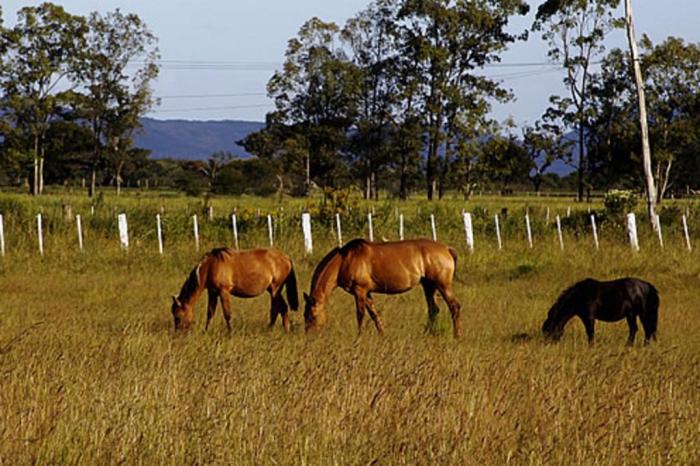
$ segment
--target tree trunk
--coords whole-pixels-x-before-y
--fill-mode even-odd
[[[656,220],[655,206],[656,202],[656,192],[652,170],[647,118],[644,86],[639,61],[639,57],[634,29],[633,18],[633,14],[631,0],[625,0],[626,27],[634,73],[635,84],[637,92],[639,109],[639,117],[642,141],[642,145],[643,167],[646,185],[647,201],[647,210],[650,224],[655,230]]]
[[[121,173],[123,168],[124,162],[120,161],[117,166],[116,171],[116,193],[118,197],[121,193],[121,181],[122,183]]]
[[[39,138],[38,134],[35,134],[34,139],[34,152],[33,171],[34,173],[32,183],[32,194],[36,197],[39,193],[38,187],[39,185],[39,156],[38,152],[39,142]]]
[[[310,153],[307,153],[305,163],[305,193],[307,196],[310,192],[311,183],[310,176]]]
[[[44,188],[44,162],[45,158],[43,156],[39,158],[39,175],[38,192],[40,195],[43,194]]]
[[[91,180],[89,188],[89,197],[91,198],[95,196],[96,186],[96,169],[97,168],[93,167],[91,175]]]
[[[579,155],[578,178],[578,185],[577,200],[582,203],[584,196],[584,182],[585,174],[587,170],[586,158],[585,153],[585,133],[582,118],[579,118]]]

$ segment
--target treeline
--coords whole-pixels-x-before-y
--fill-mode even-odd
[[[530,31],[510,31],[511,17],[528,14],[529,6],[523,1],[376,0],[342,26],[312,17],[289,42],[284,65],[268,82],[268,91],[277,108],[268,114],[266,128],[241,142],[248,151],[275,163],[289,190],[304,195],[314,184],[325,186],[359,185],[367,198],[374,198],[382,188],[404,200],[412,190],[423,189],[430,200],[454,189],[468,196],[478,187],[507,189],[513,183],[529,183],[539,191],[553,162],[560,160],[576,168],[575,186],[581,199],[590,191],[621,187],[636,189],[642,187],[638,115],[628,53],[618,49],[606,51],[602,44],[607,34],[623,34],[618,0],[559,1],[548,0],[539,6]],[[699,175],[700,117],[700,48],[672,37],[657,46],[644,36],[642,66],[645,79],[655,175],[660,199],[670,190],[698,188]],[[532,40],[532,35],[542,37],[551,61],[563,68],[566,95],[551,95],[547,109],[534,125],[518,128],[511,122],[497,122],[489,115],[493,102],[507,102],[515,97],[497,77],[489,77],[483,69],[499,64],[501,52],[517,40]]]
[[[638,113],[628,53],[620,49],[604,50],[603,41],[610,34],[620,34],[619,0],[546,1],[539,6],[530,29],[513,32],[511,18],[528,14],[530,6],[523,0],[375,0],[343,25],[311,18],[288,43],[284,64],[269,80],[267,87],[276,109],[266,115],[266,127],[238,142],[258,158],[248,161],[234,160],[226,154],[215,154],[206,162],[152,161],[146,152],[132,145],[141,117],[157,102],[150,86],[158,74],[156,38],[136,15],[119,12],[76,16],[51,3],[20,9],[15,27],[0,26],[0,184],[26,184],[34,194],[41,194],[45,183],[85,182],[91,195],[97,185],[141,184],[177,187],[189,193],[285,193],[304,196],[315,187],[359,187],[367,198],[378,198],[380,190],[402,199],[419,190],[432,200],[454,190],[467,197],[477,189],[502,190],[528,186],[538,192],[543,186],[576,189],[581,199],[592,190],[616,188],[639,189],[642,185]],[[655,45],[645,36],[641,42],[654,171],[660,196],[697,189],[700,178],[700,92],[700,46],[673,37]],[[497,122],[491,114],[492,104],[509,102],[516,97],[503,83],[504,74],[487,73],[487,68],[499,66],[502,53],[514,42],[541,39],[554,68],[561,67],[566,93],[550,96],[548,107],[533,125],[517,127],[513,121]],[[554,163],[565,163],[575,169],[575,175],[563,181],[548,173]]]
[[[71,14],[56,4],[44,3],[36,7],[24,7],[17,12],[17,23],[12,27],[4,27],[0,10],[0,147],[1,173],[5,183],[26,183],[33,194],[41,194],[46,183],[59,183],[78,178],[88,178],[89,194],[93,195],[96,185],[112,180],[119,190],[125,171],[146,173],[154,168],[147,151],[133,147],[133,134],[140,126],[140,118],[156,103],[150,85],[158,74],[156,38],[136,15],[123,13],[118,10],[104,14],[95,12],[86,17]]]

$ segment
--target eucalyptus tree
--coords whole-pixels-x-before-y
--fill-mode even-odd
[[[97,170],[104,155],[108,156],[113,168],[118,192],[120,187],[121,170],[129,153],[134,131],[140,127],[140,119],[155,103],[150,85],[158,74],[157,61],[159,57],[156,38],[143,21],[135,14],[124,14],[118,9],[103,15],[95,11],[89,16],[83,48],[78,56],[78,65],[75,81],[80,85],[79,110],[91,129],[93,136],[93,147],[89,195],[94,196]]]
[[[525,15],[529,10],[527,3],[521,0],[403,0],[399,13],[401,39],[399,49],[406,67],[404,72],[413,74],[411,85],[416,86],[417,114],[423,116],[422,124],[426,139],[426,180],[427,197],[432,200],[439,180],[443,188],[455,143],[454,139],[458,120],[462,120],[462,130],[466,121],[481,123],[486,119],[492,100],[505,101],[511,98],[510,93],[497,82],[479,73],[484,66],[500,60],[500,54],[511,43],[527,37],[527,33],[513,34],[506,29],[512,15]],[[441,163],[440,159],[440,147],[445,148]],[[470,114],[468,118],[460,118],[466,113]]]
[[[83,39],[86,28],[84,18],[70,14],[60,6],[50,3],[43,3],[38,6],[26,7],[19,10],[16,24],[12,27],[2,29],[0,37],[0,50],[5,50],[0,83],[3,95],[3,113],[24,140],[24,151],[33,158],[32,194],[37,195],[42,194],[45,154],[45,138],[52,119],[64,104],[62,100],[64,91],[70,86],[68,79],[75,69],[78,57],[83,47]]]
[[[364,182],[365,198],[378,198],[377,174],[380,169],[391,162],[394,124],[398,101],[397,87],[398,83],[396,17],[398,10],[396,2],[391,0],[377,0],[348,21],[342,32],[342,37],[349,50],[349,58],[357,68],[360,77],[357,95],[357,114],[350,136],[351,150],[353,157],[359,158],[358,163]]]
[[[539,193],[546,171],[557,161],[564,161],[570,158],[573,142],[567,139],[561,126],[545,120],[535,122],[535,126],[527,126],[522,129],[522,146],[529,159],[529,163],[530,167],[528,177],[532,183],[536,193]]]
[[[356,117],[361,74],[357,67],[349,60],[343,46],[340,26],[313,17],[302,26],[297,36],[289,41],[282,70],[275,73],[268,83],[268,95],[274,99],[276,110],[268,116],[268,126],[282,125],[294,130],[285,139],[292,138],[295,148],[302,149],[305,178],[304,188],[307,193],[311,186],[312,178],[317,178],[325,185],[335,185],[335,178],[342,165],[339,159],[339,153],[347,143],[347,133]]]
[[[591,116],[588,89],[593,67],[605,49],[603,43],[605,36],[613,29],[622,25],[621,19],[615,16],[615,9],[621,0],[547,0],[538,7],[533,27],[533,31],[541,31],[543,39],[548,43],[549,48],[548,55],[550,59],[562,65],[566,72],[564,83],[569,93],[568,97],[552,96],[551,101],[554,109],[559,112],[576,128],[578,135],[578,199],[582,201],[588,172],[588,159],[586,149],[586,133],[587,121]]]

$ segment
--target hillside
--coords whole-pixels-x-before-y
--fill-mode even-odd
[[[169,120],[159,120],[148,118],[142,119],[143,130],[135,137],[135,145],[152,151],[152,158],[197,159],[206,159],[215,152],[220,151],[230,152],[236,156],[243,157],[251,156],[244,149],[234,143],[247,135],[264,127],[264,123],[260,122],[227,120],[219,121]]]

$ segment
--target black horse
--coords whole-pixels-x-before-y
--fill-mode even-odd
[[[565,290],[551,308],[542,327],[545,338],[549,340],[559,340],[568,321],[576,315],[581,319],[585,327],[589,343],[593,344],[595,320],[614,322],[626,318],[629,328],[628,346],[633,345],[637,328],[636,318],[639,317],[645,333],[645,345],[652,339],[656,339],[659,299],[657,290],[651,283],[635,278],[624,278],[611,281],[599,281],[588,278],[577,283]]]

